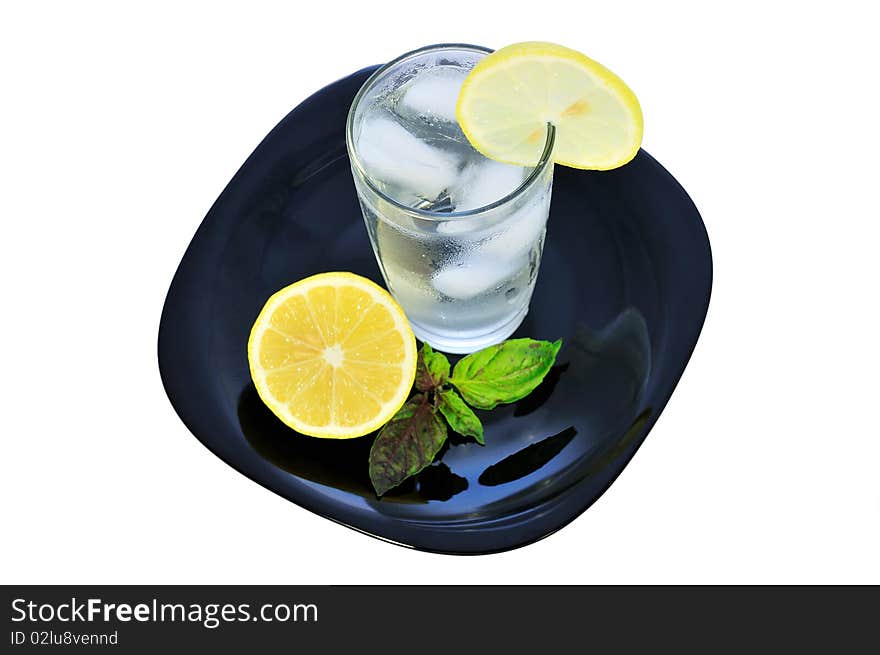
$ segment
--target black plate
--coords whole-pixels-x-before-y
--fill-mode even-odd
[[[668,400],[694,348],[709,304],[712,268],[708,238],[696,208],[674,178],[643,150],[628,166],[609,172],[585,172],[557,167],[544,256],[529,315],[515,336],[565,340],[556,366],[533,395],[516,404],[479,414],[485,425],[486,447],[453,440],[432,466],[379,501],[372,491],[366,470],[371,436],[340,443],[298,435],[276,419],[260,401],[249,378],[245,346],[250,328],[265,300],[276,290],[300,278],[323,271],[349,270],[382,283],[359,209],[344,144],[345,119],[352,97],[374,68],[368,68],[326,87],[295,108],[261,143],[224,190],[197,231],[175,275],[165,303],[159,333],[159,366],[167,394],[183,422],[206,447],[244,475],[304,508],[363,532],[415,548],[448,553],[484,553],[522,546],[556,531],[581,513],[605,491],[637,450]]]

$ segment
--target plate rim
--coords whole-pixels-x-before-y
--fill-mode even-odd
[[[405,520],[386,515],[381,516],[386,524],[405,524],[409,529],[427,538],[402,540],[374,532],[330,512],[327,502],[319,502],[321,494],[311,493],[300,477],[288,471],[279,471],[296,480],[296,486],[306,492],[294,498],[278,484],[272,484],[278,473],[266,476],[241,458],[234,459],[202,437],[196,420],[176,399],[178,391],[169,369],[173,337],[169,333],[170,317],[182,288],[193,282],[188,277],[196,249],[202,245],[205,233],[209,232],[224,201],[277,133],[285,129],[310,104],[326,93],[370,75],[379,65],[362,68],[323,87],[302,101],[282,118],[264,137],[245,160],[213,203],[193,234],[176,268],[163,303],[157,338],[157,356],[160,378],[166,395],[175,412],[189,432],[210,452],[226,464],[255,483],[282,497],[289,502],[323,518],[379,540],[415,550],[448,555],[480,555],[509,551],[529,545],[553,535],[583,514],[610,488],[641,447],[674,393],[694,353],[708,315],[712,291],[714,270],[711,246],[705,224],[697,207],[683,186],[653,157],[642,149],[639,153],[664,175],[684,201],[691,206],[696,237],[704,247],[706,269],[703,273],[705,293],[696,307],[701,318],[692,328],[685,355],[676,369],[671,384],[652,406],[652,412],[634,439],[635,446],[620,466],[592,498],[548,531],[542,530],[524,539],[510,539],[494,548],[473,548],[457,549],[432,547],[428,542],[437,531],[433,526],[422,524],[416,529]],[[521,527],[518,520],[511,529],[504,530],[505,535],[516,531]],[[250,451],[248,459],[261,459],[256,451]],[[545,508],[552,499],[528,509]],[[348,508],[329,503],[336,510]],[[528,516],[521,522],[528,524]]]

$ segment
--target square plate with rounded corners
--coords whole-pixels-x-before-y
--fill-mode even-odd
[[[174,408],[191,432],[212,452],[252,480],[315,513],[379,538],[429,551],[464,554],[496,552],[527,544],[557,531],[589,507],[612,483],[644,440],[670,396],[694,348],[706,314],[711,289],[712,261],[706,230],[694,205],[674,178],[642,150],[630,164],[609,172],[584,172],[557,166],[543,261],[528,316],[515,335],[565,341],[554,368],[536,392],[520,402],[479,414],[485,425],[486,447],[452,437],[433,465],[380,500],[373,493],[366,469],[372,436],[346,441],[319,440],[295,433],[274,417],[259,399],[249,377],[246,348],[250,327],[266,299],[277,289],[316,272],[352,270],[382,284],[357,201],[345,148],[344,127],[349,104],[374,66],[329,85],[300,104],[271,131],[229,183],[199,227],[176,272],[162,313],[158,349],[161,377]]]

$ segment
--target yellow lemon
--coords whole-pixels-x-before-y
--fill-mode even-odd
[[[351,273],[334,272],[311,276],[282,289],[269,298],[252,327],[248,344],[248,356],[251,375],[260,397],[275,415],[296,431],[316,437],[341,439],[362,436],[380,427],[394,416],[407,399],[414,381],[417,359],[415,338],[403,311],[389,293],[369,280]]]
[[[642,140],[643,120],[640,105],[635,95],[619,77],[599,63],[576,51],[556,44],[541,42],[524,42],[502,48],[480,60],[464,81],[457,102],[456,115],[463,132],[475,149],[491,159],[523,166],[533,166],[538,162],[545,143],[548,122],[556,127],[556,140],[552,158],[556,163],[580,169],[606,170],[622,166],[636,156]]]

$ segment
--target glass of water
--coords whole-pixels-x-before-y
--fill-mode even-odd
[[[469,45],[434,45],[408,53],[378,69],[365,83],[353,101],[347,120],[346,141],[357,192],[375,255],[389,290],[401,304],[417,337],[439,350],[451,353],[469,353],[508,338],[526,316],[539,267],[552,190],[554,129],[549,125],[546,134],[535,140],[535,167],[523,167],[490,160],[473,149],[456,121],[455,108],[460,88],[469,71],[491,50]]]

